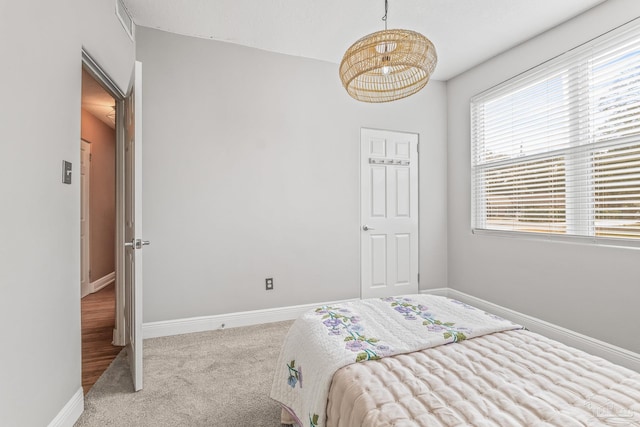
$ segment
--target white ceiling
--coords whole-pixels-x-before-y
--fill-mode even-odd
[[[136,24],[181,34],[224,41],[281,53],[339,63],[345,50],[360,37],[385,28],[381,18],[384,13],[384,0],[124,0]],[[571,18],[606,0],[389,0],[388,28],[404,28],[421,32],[435,44],[439,60],[433,79],[447,80],[487,59]]]

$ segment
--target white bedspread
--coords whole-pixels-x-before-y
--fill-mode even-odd
[[[640,374],[579,350],[526,330],[515,330],[486,335],[454,345],[440,346],[406,354],[385,358],[377,362],[353,364],[340,369],[333,377],[328,401],[326,427],[459,427],[463,426],[486,427],[640,427]]]
[[[442,297],[429,295],[410,295],[412,296],[365,300],[331,306],[320,307],[299,317],[290,329],[277,363],[271,397],[279,402],[297,417],[298,425],[306,427],[318,427],[325,426],[327,398],[333,375],[339,369],[350,364],[398,354],[403,354],[501,331],[517,329],[521,326],[457,301]]]

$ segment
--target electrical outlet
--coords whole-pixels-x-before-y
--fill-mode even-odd
[[[273,278],[266,278],[265,280],[266,290],[273,290],[274,286]]]

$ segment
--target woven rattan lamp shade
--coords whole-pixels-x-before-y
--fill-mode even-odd
[[[372,103],[388,102],[407,97],[421,90],[428,82],[437,64],[437,54],[433,43],[421,34],[410,30],[393,29],[376,32],[366,36],[357,41],[346,51],[339,68],[340,77],[343,85],[351,97],[357,100]]]

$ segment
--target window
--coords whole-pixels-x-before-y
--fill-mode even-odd
[[[630,23],[474,97],[471,102],[472,229],[481,230],[575,236],[640,243],[640,23]]]

